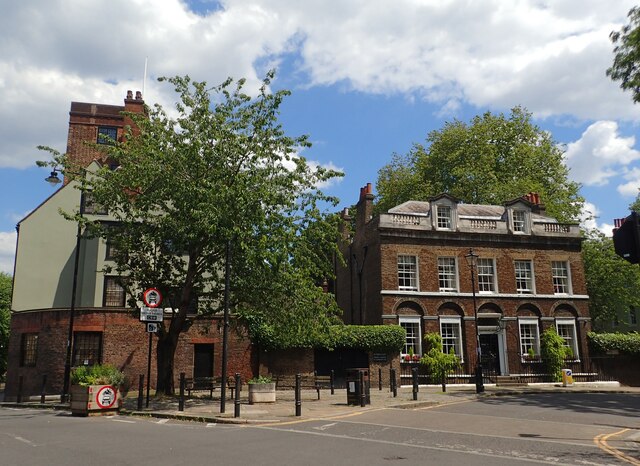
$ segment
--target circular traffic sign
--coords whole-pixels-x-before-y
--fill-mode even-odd
[[[145,290],[143,294],[143,301],[147,307],[156,308],[161,304],[162,300],[162,296],[159,290],[155,288],[150,288]]]
[[[96,395],[96,401],[99,408],[104,409],[108,409],[112,407],[116,403],[117,397],[117,392],[115,388],[111,386],[102,386],[98,391]]]

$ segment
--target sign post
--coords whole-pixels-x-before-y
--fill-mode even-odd
[[[162,294],[155,288],[149,288],[143,292],[143,302],[146,305],[140,308],[140,321],[146,323],[146,330],[149,335],[148,352],[147,380],[146,395],[146,408],[149,408],[150,388],[151,365],[152,345],[152,338],[153,334],[158,332],[160,324],[163,320],[164,314],[163,309],[159,307],[162,301]]]

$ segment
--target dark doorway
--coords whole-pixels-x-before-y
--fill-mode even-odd
[[[201,377],[213,377],[214,371],[214,344],[194,344],[194,365],[193,374],[194,378]]]
[[[345,383],[346,369],[353,368],[369,368],[368,352],[349,349],[337,349],[333,351],[323,350],[316,350],[314,355],[315,369],[318,375],[330,375],[332,369],[335,377],[334,381],[336,388],[345,388]]]
[[[492,334],[480,334],[480,338],[481,354],[482,356],[481,360],[483,368],[489,377],[492,375],[501,375],[500,371],[499,356],[499,350],[498,335],[494,333]]]

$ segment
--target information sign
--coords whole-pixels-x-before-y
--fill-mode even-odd
[[[140,322],[163,322],[163,308],[140,307]]]

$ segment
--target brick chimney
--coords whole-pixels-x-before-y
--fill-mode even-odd
[[[371,183],[366,183],[368,184],[360,189],[360,197],[358,202],[356,206],[357,210],[356,219],[356,231],[359,231],[372,218],[373,210],[373,202],[374,196],[372,192],[372,187]]]
[[[540,198],[539,193],[534,192],[530,192],[522,197],[532,204],[532,212],[537,213],[535,214],[545,215],[545,205],[541,202]]]
[[[141,91],[136,91],[135,98],[133,98],[133,92],[130,90],[128,90],[124,102],[124,113],[138,113],[143,114],[145,110],[144,109],[144,102]],[[130,116],[128,115],[124,115],[124,126],[132,126],[135,135],[137,132],[136,128]]]
[[[349,209],[345,207],[340,214],[341,221],[339,227],[340,238],[343,240],[348,240],[351,234],[350,228],[352,217],[350,216]]]

